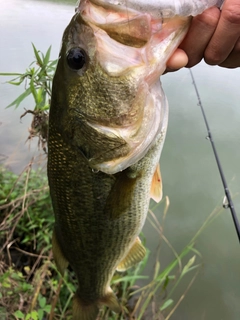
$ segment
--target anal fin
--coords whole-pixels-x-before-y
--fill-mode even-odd
[[[162,182],[160,169],[160,165],[158,164],[154,174],[153,176],[150,193],[150,197],[157,203],[161,201],[162,197]]]
[[[146,253],[146,249],[144,247],[141,243],[141,241],[138,236],[126,256],[120,263],[117,267],[117,271],[121,271],[122,272],[133,266],[138,263],[144,258]]]
[[[58,270],[61,274],[63,277],[65,269],[68,267],[68,262],[66,258],[64,256],[60,247],[57,239],[55,229],[53,232],[52,243],[52,245],[53,257],[56,264]]]

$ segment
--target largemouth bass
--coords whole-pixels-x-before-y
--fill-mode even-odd
[[[188,0],[182,1],[108,0],[81,0],[71,22],[64,32],[62,46],[53,85],[49,124],[49,142],[48,175],[51,195],[55,217],[55,228],[53,234],[53,255],[59,271],[63,274],[69,263],[76,274],[79,286],[74,297],[73,308],[73,320],[96,320],[100,306],[106,305],[117,313],[122,309],[110,287],[111,278],[116,270],[123,271],[137,263],[145,256],[145,250],[138,236],[144,224],[151,196],[156,202],[162,198],[162,186],[159,165],[159,160],[167,129],[168,113],[168,104],[160,83],[159,78],[166,68],[166,63],[185,35],[192,15],[198,14],[208,7],[214,5],[216,1]]]

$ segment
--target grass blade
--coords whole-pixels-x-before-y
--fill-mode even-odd
[[[29,88],[24,92],[10,104],[5,108],[8,108],[12,106],[15,106],[15,110],[19,105],[25,98],[31,94],[31,88]]]
[[[49,61],[51,52],[51,46],[50,46],[47,51],[45,57],[44,55],[43,64],[46,65],[47,65]]]
[[[32,44],[34,51],[35,56],[37,61],[40,67],[41,66],[42,68],[43,62],[39,54],[37,49],[36,48],[33,43]]]

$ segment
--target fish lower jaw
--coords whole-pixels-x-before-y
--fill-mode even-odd
[[[103,172],[109,174],[114,174],[122,171],[141,160],[147,153],[151,147],[160,136],[164,140],[167,128],[168,120],[168,103],[164,93],[159,82],[151,88],[150,104],[144,110],[149,114],[143,114],[143,119],[138,131],[131,135],[131,131],[129,129],[119,128],[111,128],[95,124],[91,124],[98,132],[112,134],[110,135],[119,137],[127,143],[125,144],[129,147],[129,151],[126,155],[117,157],[109,160],[100,162],[98,163],[96,158],[89,159],[89,164],[94,170]]]
[[[115,174],[122,171],[135,164],[143,158],[147,153],[155,141],[155,138],[141,153],[137,154],[137,152],[133,152],[133,153],[127,156],[96,164],[92,164],[90,159],[89,163],[94,173],[95,172],[99,172],[99,171],[103,172],[107,174]],[[165,134],[166,132],[166,128],[162,128],[162,132],[161,130],[160,133],[164,141]]]

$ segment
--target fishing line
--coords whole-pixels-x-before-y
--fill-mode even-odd
[[[215,158],[221,178],[225,193],[224,201],[223,206],[224,208],[228,208],[230,209],[235,227],[239,241],[240,243],[240,227],[236,212],[234,206],[230,192],[226,181],[217,151],[214,143],[213,138],[207,119],[201,100],[197,86],[191,69],[189,69],[190,73],[198,100],[198,104],[201,110],[207,130],[208,133],[207,138],[211,143]]]

